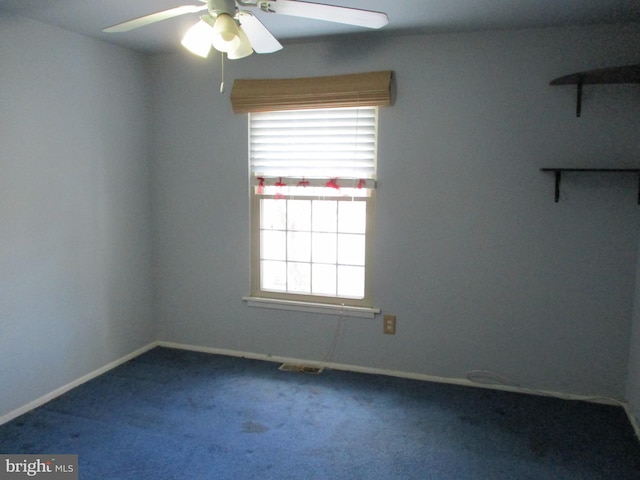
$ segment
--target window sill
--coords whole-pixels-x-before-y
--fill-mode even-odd
[[[376,314],[380,313],[379,309],[363,307],[358,307],[342,305],[336,305],[287,300],[273,299],[257,297],[243,297],[243,301],[247,302],[248,306],[253,307],[297,311],[341,316],[345,316],[365,318],[374,318]]]

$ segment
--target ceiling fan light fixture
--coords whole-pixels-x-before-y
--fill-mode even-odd
[[[216,49],[222,52],[228,52],[238,49],[241,43],[240,34],[239,29],[234,19],[228,14],[222,13],[217,16],[213,29],[214,34],[212,38],[211,42]]]
[[[213,31],[212,27],[201,19],[200,21],[193,26],[187,31],[182,40],[181,43],[185,48],[194,54],[206,59],[212,46]]]
[[[240,27],[239,30],[240,45],[235,49],[227,52],[227,57],[230,59],[238,59],[246,57],[253,53],[253,49],[251,45],[250,41],[242,27]]]
[[[199,0],[204,5],[185,5],[141,16],[103,29],[104,32],[124,32],[182,15],[206,11],[198,23],[187,32],[181,41],[182,45],[193,53],[204,58],[208,56],[212,46],[220,52],[227,53],[229,58],[242,58],[249,55],[254,51],[259,54],[275,52],[284,48],[258,18],[244,8],[255,8],[271,14],[279,14],[371,28],[380,28],[388,23],[389,19],[385,13],[299,0]]]

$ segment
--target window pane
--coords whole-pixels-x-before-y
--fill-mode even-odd
[[[325,263],[329,263],[333,264],[337,263],[337,235],[334,233],[313,233],[312,239],[313,245],[312,254],[313,262]]]
[[[286,260],[286,233],[282,231],[263,230],[261,233],[261,259],[276,260]]]
[[[288,232],[287,253],[287,259],[291,261],[311,262],[311,234],[307,232]]]
[[[282,200],[268,199],[263,199],[261,202],[261,229],[273,229],[284,230],[286,225],[286,202]]]
[[[308,263],[296,263],[290,262],[287,269],[288,291],[298,293],[311,293],[311,265]]]
[[[261,287],[265,290],[286,292],[286,262],[270,261],[261,261]]]
[[[312,207],[312,230],[318,232],[335,232],[337,228],[337,201],[319,200],[314,200]]]
[[[288,210],[287,215],[287,227],[289,230],[304,231],[311,231],[311,200],[289,200],[287,206]]]
[[[314,264],[312,268],[312,281],[313,289],[312,293],[318,295],[327,295],[336,296],[337,281],[336,274],[337,269],[335,265],[320,265]]]
[[[365,265],[365,236],[363,235],[340,234],[338,237],[338,264],[347,265]]]
[[[353,298],[364,298],[365,267],[338,266],[338,296],[341,296]]]
[[[342,201],[344,202],[339,202],[338,231],[342,233],[355,233],[366,234],[366,203],[362,201],[350,201],[352,202]]]

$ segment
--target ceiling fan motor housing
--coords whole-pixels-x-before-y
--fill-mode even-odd
[[[215,17],[220,14],[226,13],[232,17],[236,17],[236,5],[235,0],[208,0],[208,10],[211,15]]]

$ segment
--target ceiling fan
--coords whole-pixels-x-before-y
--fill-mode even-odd
[[[253,8],[272,14],[279,14],[328,21],[376,29],[382,27],[389,22],[386,13],[294,0],[199,0],[206,5],[185,5],[150,14],[108,27],[102,30],[109,33],[125,32],[137,28],[181,15],[206,11],[197,23],[187,31],[181,43],[194,54],[207,58],[212,46],[217,50],[226,53],[229,59],[237,59],[245,57],[255,52],[261,54],[274,52],[283,48],[280,42],[275,38],[258,18],[245,8]]]

